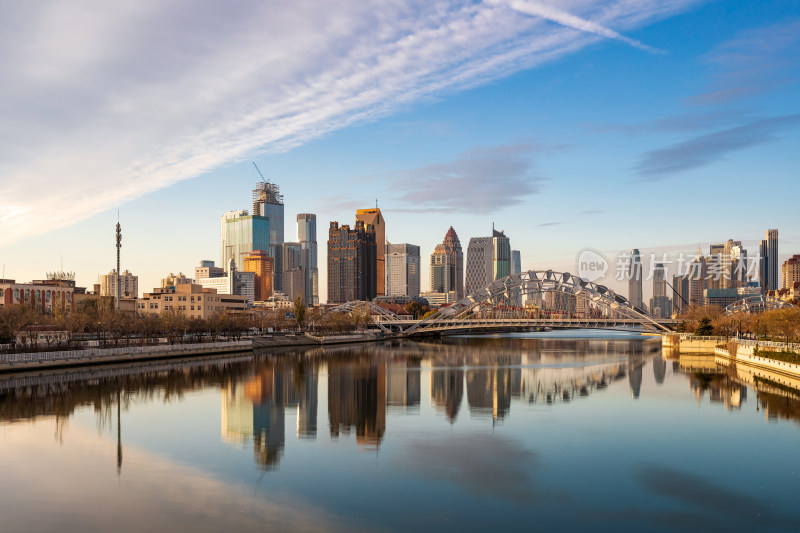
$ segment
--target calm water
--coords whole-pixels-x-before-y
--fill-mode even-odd
[[[126,367],[55,373],[27,379],[0,377],[0,531],[166,530],[471,531],[506,529],[681,530],[798,530],[800,521],[800,392],[769,381],[754,383],[747,372],[717,368],[712,357],[667,358],[656,339],[575,334],[453,338],[443,342],[366,345]]]

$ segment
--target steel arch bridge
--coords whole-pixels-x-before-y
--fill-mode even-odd
[[[405,331],[407,335],[419,334],[458,328],[468,328],[471,322],[477,325],[471,318],[475,311],[488,304],[494,305],[501,301],[510,299],[517,294],[526,295],[547,292],[558,292],[575,296],[584,295],[595,305],[622,319],[612,322],[638,326],[654,332],[670,332],[670,328],[656,320],[644,310],[634,306],[624,297],[605,286],[588,281],[566,272],[555,272],[551,270],[530,271],[514,274],[502,279],[496,280],[484,288],[474,292],[450,306],[443,308]],[[586,320],[587,327],[597,327],[602,320]],[[520,326],[548,321],[518,320]]]
[[[380,319],[373,322],[383,331],[388,333],[389,329],[383,323],[391,323],[396,321],[400,321],[400,317],[394,313],[370,301],[351,301],[336,306],[326,311],[327,312],[352,313],[357,310],[362,309],[368,309],[371,314],[373,313],[378,315]]]
[[[759,295],[745,298],[728,305],[724,310],[725,315],[732,315],[738,313],[759,313],[770,310],[790,308],[795,307],[789,303],[770,296]]]

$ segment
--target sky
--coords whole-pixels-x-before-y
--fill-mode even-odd
[[[800,179],[800,5],[796,1],[594,0],[527,1],[237,2],[234,6],[196,1],[63,2],[0,0],[0,258],[4,277],[28,282],[54,270],[74,271],[79,285],[90,286],[116,266],[114,229],[118,216],[123,229],[122,267],[138,275],[140,291],[148,291],[170,272],[190,274],[201,259],[219,260],[219,218],[225,211],[250,208],[251,191],[259,178],[252,162],[284,192],[287,242],[296,239],[295,215],[317,214],[321,297],[326,300],[326,240],[329,221],[353,224],[356,209],[379,205],[387,222],[387,241],[421,246],[423,291],[429,287],[428,256],[453,225],[465,251],[470,237],[491,235],[492,223],[521,251],[523,268],[575,271],[578,254],[589,247],[613,259],[621,250],[640,249],[643,253],[690,252],[733,237],[755,254],[767,228],[779,228],[781,259],[800,251],[800,221],[796,202]],[[628,294],[611,273],[604,283]]]

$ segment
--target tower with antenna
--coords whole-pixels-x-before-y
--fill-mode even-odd
[[[121,308],[120,305],[121,279],[120,278],[120,259],[121,237],[121,227],[119,221],[119,211],[118,214],[118,221],[116,225],[116,295],[116,310],[119,312]]]

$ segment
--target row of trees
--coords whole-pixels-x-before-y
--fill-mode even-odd
[[[800,307],[772,310],[757,314],[741,313],[730,315],[725,315],[722,308],[715,306],[699,306],[693,305],[681,315],[678,330],[682,332],[692,332],[698,335],[714,335],[731,337],[737,334],[754,338],[761,338],[789,343],[800,340]]]
[[[215,341],[221,338],[237,339],[247,332],[290,332],[307,331],[319,334],[343,333],[365,328],[373,321],[368,308],[358,309],[351,313],[325,312],[317,308],[307,309],[302,299],[295,300],[291,315],[284,310],[254,309],[244,313],[227,313],[220,311],[204,319],[189,319],[183,312],[167,311],[159,315],[135,315],[117,312],[109,300],[84,301],[76,310],[49,314],[25,305],[0,306],[0,344],[9,344],[13,350],[73,349],[83,340],[97,340],[100,347],[111,347],[152,344],[165,337],[171,343]]]

